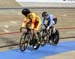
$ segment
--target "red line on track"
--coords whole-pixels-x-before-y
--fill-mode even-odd
[[[17,34],[21,32],[9,32],[7,33],[0,33],[0,35],[11,34]]]
[[[5,33],[0,33],[0,35],[11,34],[15,34],[20,33],[22,32],[9,32],[7,33],[3,32]],[[58,28],[58,30],[62,30],[71,29],[75,29],[75,27],[65,27],[63,28]]]

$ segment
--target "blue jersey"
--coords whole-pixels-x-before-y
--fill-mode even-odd
[[[48,15],[49,25],[48,26],[50,27],[55,23],[53,19],[53,15]],[[43,17],[42,19],[42,23],[44,26],[45,22],[45,19]]]

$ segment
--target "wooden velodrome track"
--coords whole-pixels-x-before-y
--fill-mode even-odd
[[[15,8],[20,8],[21,6],[14,1],[16,0],[11,1],[13,0],[3,0],[5,1],[1,0],[3,1],[0,0],[0,45],[2,47],[2,46],[6,46],[19,43],[19,40],[21,33],[19,33],[19,29],[21,25],[23,17],[21,13],[21,9],[1,9],[4,8],[12,8],[10,7]],[[61,28],[59,29],[60,35],[61,38],[66,37],[72,37],[73,36],[74,38],[75,34],[75,8],[72,9],[68,8],[70,9],[65,8],[67,9],[61,8],[62,9],[58,8],[60,9],[55,8],[51,9],[52,8],[42,8],[44,9],[40,8],[42,9],[35,8],[31,9],[30,7],[31,11],[35,12],[41,16],[42,11],[46,11],[51,14],[53,14],[58,17],[58,25],[57,23],[56,28]],[[19,46],[8,46],[10,47],[7,47],[0,48],[1,53],[3,51],[14,49],[18,47]],[[68,54],[75,55],[75,50],[74,52],[72,51],[73,52],[63,53],[65,54],[56,55],[55,58],[58,58],[63,57],[63,59],[64,59],[64,55],[70,55]],[[75,39],[67,39],[61,40],[60,38],[60,41],[69,41],[70,40],[75,41]],[[53,59],[55,57],[49,57],[45,59],[51,59],[49,58]],[[5,34],[2,33],[10,33],[11,34]],[[12,32],[18,32],[16,33],[12,33],[12,35],[11,32]],[[2,36],[1,34],[2,34],[3,34]],[[4,3],[1,3],[2,2]],[[14,3],[11,3],[12,2]]]

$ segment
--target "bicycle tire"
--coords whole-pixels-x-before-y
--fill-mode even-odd
[[[56,28],[56,32],[55,33],[51,33],[51,36],[52,44],[57,45],[59,41],[59,32]]]
[[[43,33],[41,36],[41,46],[45,46],[46,44],[46,39],[44,39],[48,37],[42,37]],[[40,32],[45,33],[45,31],[43,30]],[[45,35],[44,34],[44,36],[45,36]]]
[[[28,46],[28,41],[26,40],[25,39],[27,35],[24,33],[23,33],[20,39],[20,49],[22,52],[25,51]],[[22,43],[22,41],[23,41],[23,42]]]

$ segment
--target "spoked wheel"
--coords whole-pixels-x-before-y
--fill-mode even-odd
[[[41,39],[41,46],[45,46],[46,44],[46,37],[42,38]]]
[[[51,36],[52,44],[57,45],[59,41],[59,33],[57,29],[55,33],[51,33]]]
[[[48,42],[51,46],[53,42],[52,41],[52,37],[50,35],[49,38]]]
[[[24,33],[23,33],[20,39],[20,49],[21,51],[25,51],[28,46],[28,39],[26,34]]]
[[[46,32],[45,31],[41,31],[41,40],[40,38],[41,42],[41,46],[45,46],[46,45],[46,41],[47,37],[46,36]]]

